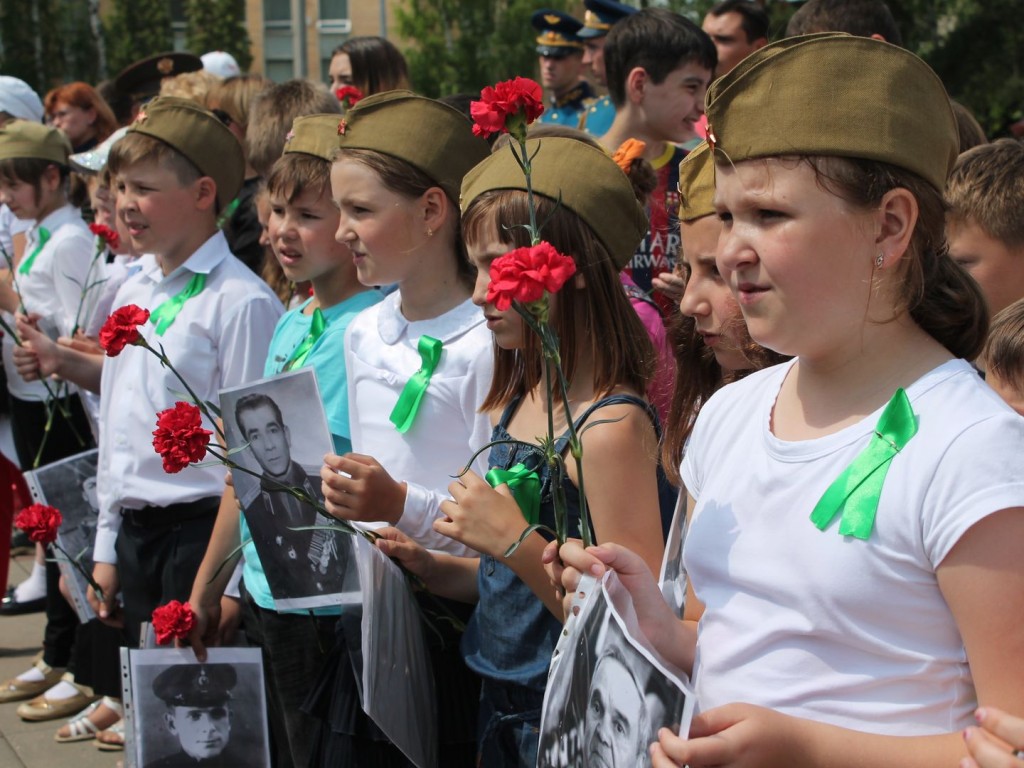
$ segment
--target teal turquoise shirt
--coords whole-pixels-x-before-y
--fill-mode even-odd
[[[302,367],[314,367],[336,454],[351,452],[346,370],[344,354],[344,336],[349,323],[363,310],[377,303],[384,297],[378,290],[368,290],[355,295],[336,305],[322,311],[327,325],[325,330],[312,349]],[[268,377],[280,373],[294,351],[305,339],[311,327],[312,315],[303,312],[313,299],[309,299],[298,307],[286,313],[278,322],[269,346],[264,373]],[[240,524],[241,542],[247,542],[243,549],[244,558],[243,577],[246,589],[260,607],[269,610],[276,610],[268,583],[243,514]],[[314,609],[315,614],[329,615],[341,613],[338,607]]]

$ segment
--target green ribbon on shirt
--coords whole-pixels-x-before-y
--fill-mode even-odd
[[[18,270],[20,274],[28,274],[36,258],[49,240],[51,235],[49,231],[43,227],[37,228],[37,242],[36,246],[28,257],[23,260]]]
[[[513,496],[529,525],[535,525],[539,520],[541,481],[537,473],[522,463],[518,463],[507,470],[496,468],[491,469],[485,476],[486,481],[493,487],[503,484],[507,484]]]
[[[240,198],[236,197],[229,203],[218,217],[216,223],[217,229],[223,229],[238,208],[241,202]]]
[[[207,275],[202,273],[194,273],[182,291],[160,304],[150,315],[150,322],[156,326],[156,334],[162,336],[175,321],[182,308],[189,299],[201,293],[205,286]]]
[[[891,461],[917,432],[917,421],[905,391],[900,387],[888,403],[879,420],[869,444],[827,489],[811,514],[811,521],[822,531],[832,522],[836,514],[841,514],[840,534],[867,540],[872,531],[883,485]]]
[[[421,367],[409,380],[404,387],[394,408],[390,415],[390,419],[400,433],[405,433],[411,428],[419,409],[421,402],[429,384],[430,379],[440,360],[442,349],[442,342],[438,339],[424,335],[418,340],[418,351],[421,358]]]
[[[282,368],[282,372],[301,367],[305,362],[316,343],[326,330],[327,323],[321,310],[318,306],[313,312],[309,331],[303,340],[296,348]]]

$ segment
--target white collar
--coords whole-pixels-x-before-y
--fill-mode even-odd
[[[400,291],[394,291],[379,304],[378,331],[384,343],[391,345],[399,341],[407,332],[410,337],[427,334],[445,343],[462,335],[485,321],[483,313],[468,299],[442,315],[427,320],[410,322],[401,312],[401,298]]]

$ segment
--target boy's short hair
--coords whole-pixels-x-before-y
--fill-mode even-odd
[[[787,37],[820,32],[843,32],[862,37],[870,37],[877,34],[883,37],[885,41],[902,47],[902,35],[890,9],[883,0],[810,0],[791,17],[786,30]]]
[[[323,85],[308,80],[297,79],[270,86],[255,97],[250,105],[249,122],[246,130],[245,149],[250,164],[261,177],[268,177],[275,163],[282,154],[287,135],[296,116],[322,113],[341,114],[341,106],[338,101]]]
[[[769,37],[770,18],[767,12],[759,5],[751,0],[721,0],[708,11],[708,15],[719,17],[729,13],[738,13],[741,17],[741,26],[749,44],[756,40]]]
[[[646,8],[617,22],[607,36],[604,51],[609,96],[617,108],[623,106],[626,100],[626,77],[635,67],[643,67],[654,84],[662,83],[672,71],[688,63],[695,63],[713,72],[717,64],[717,52],[712,40],[700,27],[681,15],[661,8]]]
[[[1019,140],[1005,138],[969,149],[958,157],[947,183],[946,194],[950,217],[953,221],[968,222],[977,226],[987,234],[1012,248],[1024,248],[1024,144]]]
[[[270,195],[284,198],[290,204],[307,190],[315,190],[319,196],[330,189],[331,162],[310,154],[299,152],[284,153],[275,163],[266,181],[266,190]]]
[[[184,186],[193,183],[203,175],[198,167],[182,154],[166,143],[145,134],[134,132],[129,132],[112,147],[108,159],[107,167],[112,176],[117,176],[122,170],[137,164],[147,162],[155,162],[158,166],[172,171],[180,184]]]
[[[998,313],[992,321],[988,337],[981,355],[981,360],[988,375],[997,378],[1019,392],[1024,392],[1024,300],[1018,300]]]
[[[244,177],[245,162],[240,145],[234,135],[212,112],[193,102],[175,97],[159,97],[148,104],[140,112],[123,139],[115,145],[107,162],[117,175],[128,165],[127,159],[130,155],[135,163],[144,162],[147,158],[140,153],[138,142],[126,143],[129,138],[141,134],[165,144],[176,154],[180,155],[198,170],[200,176],[209,178],[216,184],[215,214],[227,208],[241,189]],[[173,169],[181,183],[189,183],[189,169],[173,160],[173,156],[161,152],[159,162]]]

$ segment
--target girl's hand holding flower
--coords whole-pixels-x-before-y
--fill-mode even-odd
[[[482,478],[472,471],[467,471],[460,479],[450,484],[448,489],[453,500],[442,502],[441,510],[447,518],[435,520],[433,527],[437,532],[457,540],[481,553],[501,559],[509,547],[514,544],[527,526],[524,516],[507,485],[503,484],[494,489]]]

